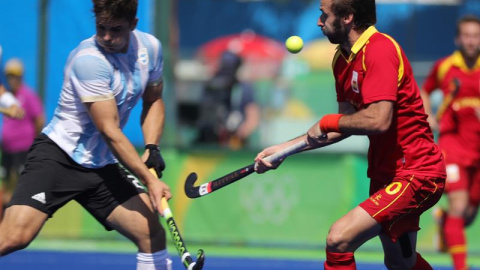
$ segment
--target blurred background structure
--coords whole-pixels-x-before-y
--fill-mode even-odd
[[[257,152],[264,147],[293,138],[303,133],[323,115],[336,111],[334,82],[331,67],[331,60],[335,49],[322,34],[316,23],[320,13],[318,0],[139,0],[138,29],[156,35],[163,43],[166,86],[164,92],[167,114],[165,134],[161,144],[167,165],[164,178],[174,190],[173,209],[187,242],[224,247],[228,246],[306,249],[316,250],[320,259],[329,226],[339,215],[365,199],[368,193],[368,180],[365,175],[367,141],[363,138],[351,138],[339,144],[315,152],[290,157],[282,169],[262,176],[254,175],[218,193],[193,201],[185,197],[183,190],[184,178],[193,170],[203,179],[209,180],[251,163]],[[63,77],[63,67],[70,51],[82,40],[94,35],[94,19],[91,9],[91,1],[79,0],[0,0],[0,43],[3,48],[4,61],[14,57],[21,58],[28,72],[23,76],[26,83],[36,89],[44,104],[47,122],[51,117],[58,99]],[[455,49],[453,41],[456,20],[462,15],[471,14],[480,15],[480,0],[377,0],[378,30],[394,37],[404,49],[413,66],[419,85],[435,60],[449,54]],[[248,147],[237,151],[223,146],[214,147],[198,145],[195,141],[198,130],[196,126],[205,84],[215,70],[218,58],[226,49],[242,55],[244,62],[238,75],[253,85],[255,99],[260,109],[259,125],[250,137]],[[36,243],[41,247],[51,247],[54,239],[92,239],[100,243],[105,240],[122,242],[122,237],[114,233],[108,233],[73,202],[57,213],[47,224]],[[423,218],[419,242],[420,249],[433,252],[435,228],[428,212]],[[294,55],[287,52],[282,43],[291,35],[301,36],[306,44],[302,52]],[[137,121],[130,121],[125,128],[126,135],[141,149],[144,142]],[[474,224],[468,232],[473,240],[469,243],[473,259],[480,254],[480,230]],[[381,249],[379,243],[371,242],[362,249],[377,251]],[[141,105],[132,112],[131,118],[139,120]],[[332,201],[341,202],[332,206]],[[314,167],[318,172],[313,176]]]

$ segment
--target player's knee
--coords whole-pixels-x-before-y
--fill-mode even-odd
[[[158,224],[159,225],[154,225],[145,230],[141,233],[137,234],[137,238],[136,242],[140,251],[147,253],[153,253],[165,249],[166,245],[165,232],[162,227]]]
[[[335,229],[335,227],[332,227],[329,232],[327,237],[327,241],[326,246],[327,244],[327,249],[334,252],[347,252],[350,245],[349,243],[349,239],[347,239],[342,231],[338,229]]]

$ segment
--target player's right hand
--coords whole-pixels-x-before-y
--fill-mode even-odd
[[[255,159],[255,171],[260,174],[266,172],[266,171],[278,168],[283,161],[283,159],[277,162],[273,163],[266,161],[265,158],[276,153],[277,152],[281,150],[281,146],[280,145],[276,145],[276,146],[269,147],[258,153]]]
[[[323,143],[327,140],[327,134],[323,134],[323,133],[320,128],[319,123],[319,121],[312,126],[312,128],[311,126],[307,132],[307,136],[306,140],[308,145],[311,147],[315,147]]]
[[[146,186],[147,186],[149,196],[154,208],[159,214],[163,215],[161,207],[161,199],[164,197],[168,200],[172,197],[171,192],[169,186],[164,182],[160,180],[156,179],[153,181],[148,181]]]

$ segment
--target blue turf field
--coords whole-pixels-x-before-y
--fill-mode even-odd
[[[136,263],[134,254],[122,254],[87,252],[63,252],[41,251],[20,251],[0,259],[0,270],[61,270],[65,269],[72,270],[106,270],[110,269],[121,270],[134,270]],[[315,269],[324,269],[321,261],[292,260],[264,259],[241,258],[207,257],[204,270],[238,270],[242,269],[257,270],[274,270],[300,269],[304,270]],[[365,263],[358,263],[357,270],[382,270],[387,268],[380,264]],[[180,270],[185,268],[180,264],[178,257],[173,257],[175,270]],[[449,267],[434,267],[434,269],[443,270],[452,269]]]

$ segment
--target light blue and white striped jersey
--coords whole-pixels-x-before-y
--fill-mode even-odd
[[[120,121],[120,128],[124,127],[131,111],[142,96],[144,91],[149,83],[158,83],[162,81],[163,73],[163,59],[161,43],[152,35],[135,30],[131,34],[127,53],[106,53],[97,43],[94,36],[81,42],[77,48],[70,53],[64,71],[64,78],[59,100],[52,119],[42,131],[72,158],[77,163],[88,168],[99,168],[117,161],[91,119],[83,103],[114,99],[116,100]]]

